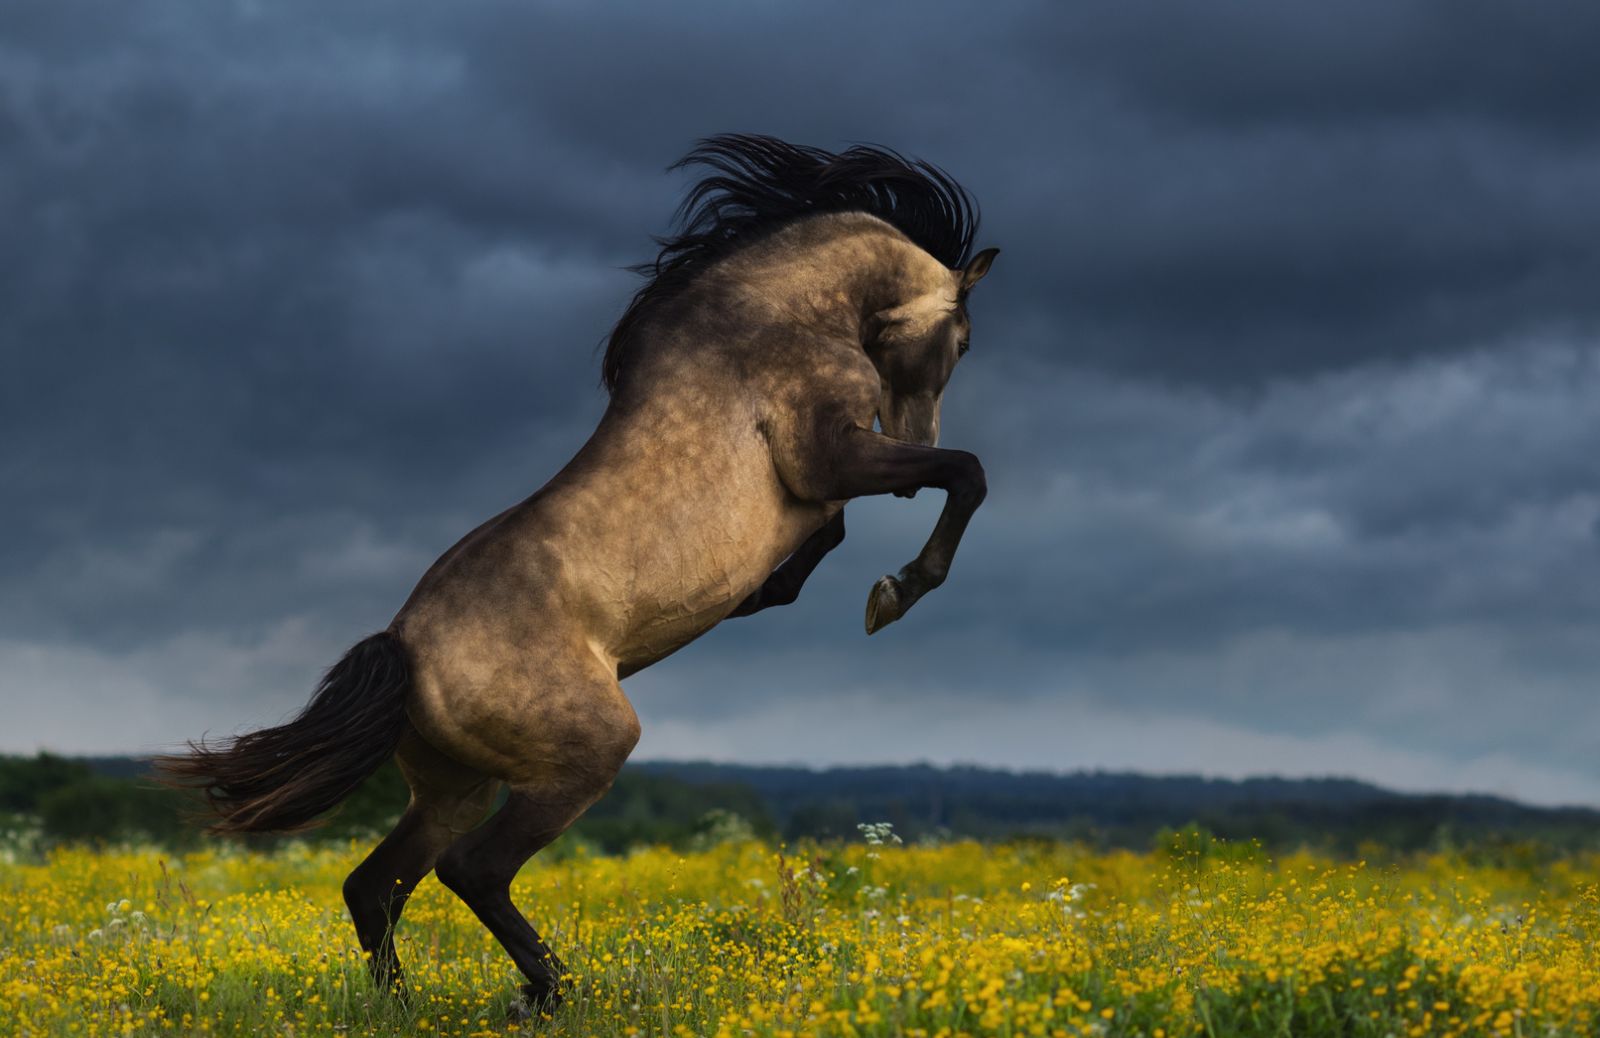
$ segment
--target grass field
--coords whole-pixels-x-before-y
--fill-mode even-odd
[[[787,1035],[791,1034],[998,1035],[1592,1035],[1600,1028],[1599,859],[1498,866],[1439,856],[1382,864],[1341,863],[1304,855],[1271,860],[1247,847],[1102,854],[1056,845],[906,847],[884,843],[780,851],[748,840],[682,854],[659,848],[612,859],[579,855],[530,865],[518,879],[518,899],[566,962],[574,994],[554,1016],[517,1025],[506,1018],[517,980],[503,954],[460,904],[430,878],[418,891],[401,926],[401,949],[415,992],[408,1006],[375,994],[367,979],[340,901],[340,881],[365,848],[292,848],[270,855],[231,850],[172,857],[153,851],[58,851],[42,862],[0,864],[0,1035],[116,1035],[160,1032],[293,1035],[334,1034]]]

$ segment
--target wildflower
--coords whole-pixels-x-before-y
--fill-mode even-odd
[[[1075,848],[987,848],[958,842],[888,851],[874,868],[863,853],[893,843],[891,833],[864,847],[815,849],[790,857],[784,884],[771,883],[771,850],[744,842],[708,845],[687,855],[642,848],[621,859],[586,855],[536,861],[517,878],[514,894],[575,972],[564,1028],[574,1033],[719,1035],[886,1034],[1147,1035],[1154,1038],[1204,1033],[1202,1010],[1239,1009],[1269,988],[1310,1034],[1358,1027],[1384,1033],[1577,1036],[1600,1012],[1599,958],[1584,936],[1600,902],[1600,858],[1572,857],[1533,881],[1507,870],[1432,856],[1365,871],[1303,853],[1282,860],[1205,860],[1173,868],[1165,854],[1094,854]],[[164,873],[150,854],[61,850],[43,864],[0,863],[0,930],[10,942],[0,961],[0,1016],[28,1021],[29,1033],[328,1034],[424,1032],[444,1038],[506,1033],[491,1022],[520,980],[465,906],[432,880],[416,890],[398,934],[416,1005],[404,1015],[375,994],[341,916],[340,884],[363,850],[300,844],[292,852],[204,851],[170,861],[184,891],[159,886]],[[68,919],[104,903],[108,912],[79,945]],[[853,874],[857,898],[827,897],[824,882]],[[135,911],[118,893],[166,890]],[[782,902],[798,890],[807,899],[799,915]],[[1349,1014],[1335,1022],[1321,1015],[1330,1004]]]
[[[857,828],[861,832],[866,843],[872,846],[882,846],[890,842],[900,845],[903,841],[900,836],[894,833],[892,823],[886,822],[858,823]]]

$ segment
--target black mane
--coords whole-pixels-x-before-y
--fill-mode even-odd
[[[605,388],[614,392],[626,361],[631,335],[653,306],[676,292],[699,272],[734,249],[805,215],[858,210],[883,219],[949,268],[966,265],[979,220],[977,206],[965,190],[938,167],[875,146],[857,145],[839,153],[791,144],[769,136],[729,134],[705,138],[670,170],[700,165],[711,171],[690,190],[676,212],[677,235],[656,239],[661,248],[655,260],[629,268],[649,279],[635,295],[609,337],[601,371]]]

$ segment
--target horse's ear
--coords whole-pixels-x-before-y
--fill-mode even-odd
[[[987,248],[975,255],[962,271],[959,292],[963,297],[987,274],[994,259],[1000,251],[998,248]]]

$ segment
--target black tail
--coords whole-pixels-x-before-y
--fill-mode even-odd
[[[407,723],[404,704],[411,682],[408,656],[398,637],[385,630],[358,643],[325,675],[303,712],[285,724],[244,734],[215,747],[191,741],[189,754],[156,759],[157,770],[169,784],[202,790],[219,817],[210,830],[221,833],[287,831],[305,828],[343,800],[394,753]]]

